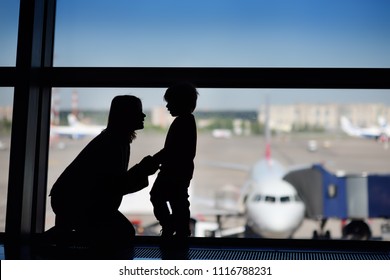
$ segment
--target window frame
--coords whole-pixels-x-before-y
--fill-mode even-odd
[[[20,10],[16,67],[0,67],[0,87],[15,87],[14,96],[13,121],[11,138],[10,167],[7,203],[6,235],[13,239],[24,239],[44,231],[49,140],[51,92],[52,87],[157,87],[167,87],[173,83],[190,81],[200,88],[237,88],[324,89],[390,89],[390,68],[282,68],[192,67],[53,67],[54,26],[55,22],[56,0],[20,0]]]

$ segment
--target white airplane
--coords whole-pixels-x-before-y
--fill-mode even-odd
[[[243,186],[239,200],[234,207],[232,202],[225,203],[221,202],[217,203],[219,206],[215,215],[222,216],[243,215],[246,221],[245,229],[242,233],[248,237],[279,238],[290,238],[304,220],[305,214],[305,204],[300,198],[294,186],[282,179],[289,173],[279,162],[271,158],[270,151],[270,145],[267,143],[266,153],[266,157],[256,162],[252,168],[236,165],[212,163],[215,167],[229,168],[237,170],[245,170],[249,171],[249,177]],[[222,237],[226,232],[235,232],[231,230],[225,231],[219,229],[219,233]],[[230,205],[225,208],[224,205]],[[224,196],[229,198],[229,195]]]
[[[89,125],[81,123],[74,114],[69,114],[68,117],[68,125],[66,126],[52,125],[51,128],[50,132],[52,137],[57,136],[65,136],[69,137],[73,139],[77,139],[88,136],[95,136],[99,134],[106,128],[105,126],[95,125]]]
[[[305,214],[305,206],[302,200],[300,199],[296,190],[291,184],[282,179],[288,173],[277,161],[270,159],[260,160],[254,166],[249,181],[247,182],[248,190],[244,197],[245,209],[245,214],[247,218],[247,230],[262,237],[269,238],[290,238],[303,221]]]
[[[390,136],[390,128],[387,124],[383,117],[378,118],[378,123],[379,121],[380,126],[376,126],[366,127],[364,128],[353,125],[350,120],[346,117],[342,116],[340,120],[342,130],[347,134],[350,136],[354,137],[374,139],[380,141],[388,141],[388,140]]]

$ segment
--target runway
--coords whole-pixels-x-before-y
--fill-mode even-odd
[[[281,135],[272,137],[271,156],[286,166],[294,166],[309,165],[315,163],[322,163],[329,170],[333,172],[341,172],[359,174],[363,172],[372,173],[390,173],[390,150],[383,145],[370,140],[354,139],[340,135]],[[265,155],[265,145],[263,136],[233,136],[227,139],[220,139],[212,137],[210,133],[199,133],[194,175],[191,194],[195,197],[207,198],[212,200],[215,196],[216,191],[225,186],[231,186],[239,191],[248,175],[244,172],[235,170],[212,167],[206,162],[222,162],[250,166]],[[66,167],[91,139],[74,140],[68,139],[59,139],[58,143],[52,143],[49,155],[48,190]],[[141,131],[131,146],[131,157],[129,166],[133,166],[145,156],[154,154],[162,148],[165,140],[165,133]],[[4,231],[5,221],[5,207],[8,172],[8,166],[9,150],[0,150],[1,157],[0,164],[1,169],[0,188],[1,192],[0,219],[0,231]],[[293,237],[298,238],[310,238],[313,230],[317,228],[317,224],[311,221],[305,221]],[[328,226],[335,238],[340,237],[340,221],[330,221]],[[48,203],[47,205],[46,228],[50,228],[54,223],[54,216]],[[310,152],[307,147],[308,140],[316,140],[319,148],[314,152]],[[128,218],[145,219],[141,222],[153,222],[154,216],[145,217],[141,216],[133,217],[130,213]],[[373,231],[379,231],[380,222],[373,221]],[[193,205],[193,212],[197,211],[197,206]],[[145,204],[150,203],[145,196]],[[243,222],[237,219],[237,225]]]

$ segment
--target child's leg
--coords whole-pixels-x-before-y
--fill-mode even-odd
[[[171,224],[172,220],[170,211],[167,205],[167,201],[161,199],[160,197],[156,196],[151,196],[151,201],[153,205],[154,209],[153,210],[155,216],[158,221],[160,222],[161,226],[168,226]]]
[[[162,186],[161,181],[157,178],[155,183],[150,193],[150,200],[153,206],[153,211],[156,218],[159,222],[162,227],[164,235],[173,235],[174,231],[172,222],[172,218],[170,210],[167,204],[166,195],[162,190],[163,184]],[[163,186],[166,188],[167,190],[167,186]]]
[[[176,235],[182,237],[187,237],[191,235],[190,224],[190,205],[188,192],[188,188],[181,186],[181,190],[175,191],[175,195],[170,199],[170,203],[172,210],[173,223],[174,223],[176,231]]]

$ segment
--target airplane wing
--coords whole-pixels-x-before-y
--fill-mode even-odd
[[[192,211],[195,215],[208,216],[232,216],[241,214],[236,204],[239,201],[231,201],[230,199],[228,203],[223,203],[227,201],[222,202],[217,198],[206,198],[193,195],[191,199],[191,205],[194,207]]]
[[[221,237],[225,237],[236,236],[241,235],[245,233],[245,227],[241,225],[234,226],[230,225],[227,227],[223,226],[225,220],[229,218],[233,218],[242,217],[243,213],[238,211],[238,207],[226,205],[222,205],[218,203],[218,199],[204,198],[197,196],[193,196],[191,203],[191,209],[192,217],[196,219],[195,236],[202,237],[208,236]],[[208,217],[216,217],[212,220],[208,219]],[[229,207],[224,208],[223,206],[227,206]]]
[[[120,206],[119,211],[125,214],[138,215],[153,215],[153,207],[150,201],[150,197],[149,193],[150,191],[150,187],[141,190],[137,192],[126,195],[123,197],[122,202]]]
[[[251,169],[251,167],[247,165],[234,163],[225,162],[213,161],[203,160],[205,161],[201,161],[200,164],[206,165],[210,167],[221,168],[234,170],[238,171],[249,172]]]

